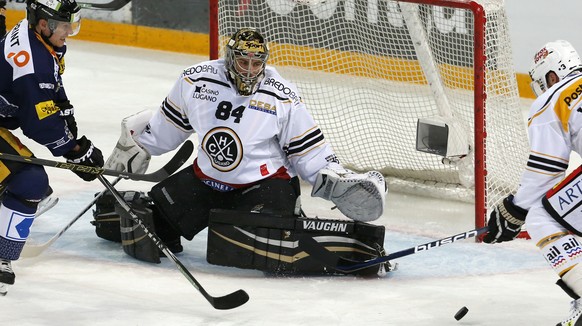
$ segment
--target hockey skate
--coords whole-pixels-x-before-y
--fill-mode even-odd
[[[10,285],[14,284],[15,280],[15,275],[12,269],[10,260],[0,259],[0,295],[4,296],[7,292],[7,288],[9,284]]]
[[[582,326],[582,299],[578,298],[580,299],[574,300],[571,303],[570,313],[571,313],[569,317],[563,321],[557,324],[556,326]]]

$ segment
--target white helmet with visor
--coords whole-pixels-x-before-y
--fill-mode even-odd
[[[534,57],[533,64],[529,72],[529,74],[532,80],[531,85],[532,89],[537,96],[539,96],[549,89],[547,75],[550,72],[554,72],[558,77],[561,80],[573,72],[582,69],[582,62],[577,52],[569,42],[562,40],[558,40],[544,45],[542,49],[537,52]]]

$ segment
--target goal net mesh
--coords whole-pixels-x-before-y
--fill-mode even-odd
[[[297,85],[303,99],[344,165],[357,170],[379,170],[388,176],[390,189],[424,195],[475,201],[473,177],[475,157],[472,153],[457,164],[444,165],[441,156],[416,151],[417,119],[445,115],[453,116],[466,130],[468,144],[474,149],[475,103],[474,81],[475,51],[474,42],[475,18],[472,10],[454,7],[451,3],[468,1],[419,1],[423,4],[382,0],[329,0],[317,3],[307,0],[218,0],[218,28],[220,57],[227,39],[239,28],[254,27],[264,34],[270,45],[269,64],[276,66],[283,76]],[[476,159],[485,161],[486,169],[476,173],[486,173],[486,207],[490,207],[516,188],[528,155],[528,145],[513,67],[509,34],[503,0],[478,1],[485,13],[485,50],[481,55],[485,68],[485,94],[479,94],[476,100],[485,103],[486,136],[476,140],[484,143],[486,155]]]

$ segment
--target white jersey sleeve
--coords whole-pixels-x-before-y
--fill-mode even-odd
[[[299,100],[292,107],[288,118],[289,122],[281,130],[280,138],[282,147],[291,163],[301,178],[311,184],[314,184],[318,172],[325,167],[331,162],[339,163],[330,145],[326,140],[322,131],[309,113],[304,103]]]
[[[281,122],[281,126],[279,136],[279,143],[286,155],[292,166],[302,179],[313,185],[319,171],[327,166],[330,162],[339,163],[338,159],[333,151],[331,146],[326,140],[322,131],[316,123],[301,98],[298,91],[295,86],[278,75],[274,70],[270,73],[278,78],[271,79],[267,78],[263,84],[263,87],[271,87],[275,90],[281,91],[289,96],[289,105],[286,106],[286,111]]]
[[[175,149],[189,137],[194,131],[189,121],[186,110],[187,106],[184,100],[183,90],[185,81],[182,74],[176,82],[158,110],[153,115],[144,131],[136,140],[145,147],[151,155],[160,155]]]

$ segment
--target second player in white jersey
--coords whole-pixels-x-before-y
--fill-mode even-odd
[[[579,237],[582,233],[582,166],[565,176],[571,152],[582,154],[582,61],[574,48],[566,41],[559,40],[547,43],[535,56],[530,74],[532,81],[532,87],[537,97],[530,109],[528,120],[528,130],[530,145],[530,153],[526,168],[522,175],[520,186],[515,195],[508,196],[503,202],[493,209],[489,221],[489,231],[483,241],[490,243],[509,241],[516,237],[524,224],[530,236],[548,263],[560,278],[558,283],[574,300],[572,304],[572,315],[557,325],[579,325],[582,321],[582,247]]]

